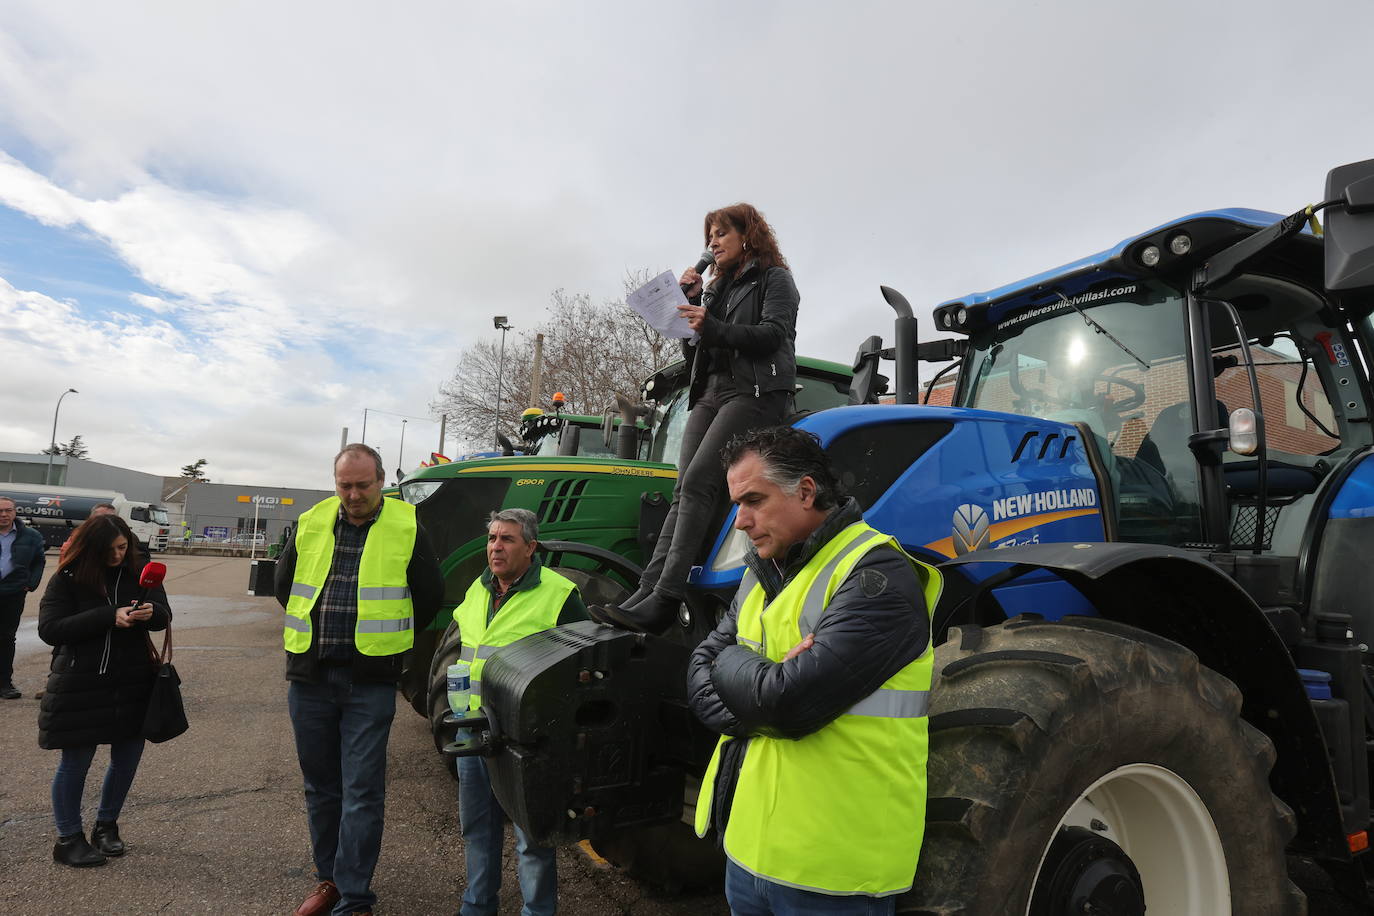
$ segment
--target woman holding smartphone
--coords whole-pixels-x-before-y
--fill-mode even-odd
[[[76,532],[40,603],[38,636],[55,649],[39,717],[39,744],[46,749],[61,749],[61,758],[52,783],[52,801],[58,837],[53,853],[54,861],[74,867],[102,866],[107,858],[125,853],[116,822],[135,776],[144,746],[141,730],[156,669],[148,633],[167,628],[171,617],[166,595],[160,584],[143,594],[139,584],[142,561],[134,536],[125,521],[115,514],[90,517]],[[110,745],[110,763],[105,774],[96,821],[88,842],[84,832],[81,809],[86,777],[98,745]]]

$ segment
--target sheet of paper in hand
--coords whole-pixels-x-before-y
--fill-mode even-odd
[[[671,271],[665,271],[628,295],[627,304],[665,338],[691,338],[697,335],[689,326],[687,320],[677,310],[678,306],[689,304],[676,279]]]

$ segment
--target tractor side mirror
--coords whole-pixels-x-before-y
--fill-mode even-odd
[[[566,422],[559,436],[557,454],[561,456],[576,456],[579,451],[582,428]]]
[[[1327,177],[1325,201],[1339,201],[1326,210],[1325,244],[1325,285],[1332,291],[1374,287],[1374,159],[1333,168]]]
[[[849,404],[876,403],[878,395],[886,391],[888,379],[877,371],[882,349],[882,338],[874,334],[862,342],[852,364],[853,374],[849,390]]]

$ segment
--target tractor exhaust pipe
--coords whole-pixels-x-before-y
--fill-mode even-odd
[[[919,404],[919,387],[917,350],[918,344],[917,323],[908,300],[900,293],[888,286],[879,286],[884,298],[897,315],[894,330],[894,344],[892,355],[895,365],[895,397],[898,404]]]

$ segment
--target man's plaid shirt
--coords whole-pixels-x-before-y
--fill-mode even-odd
[[[320,659],[329,662],[350,662],[355,654],[355,632],[357,620],[357,597],[360,561],[368,533],[383,507],[379,504],[377,511],[361,525],[351,525],[341,504],[334,528],[335,546],[330,568],[318,604],[318,642]]]

